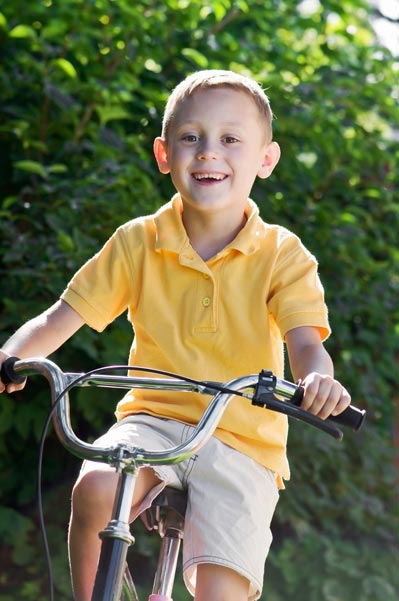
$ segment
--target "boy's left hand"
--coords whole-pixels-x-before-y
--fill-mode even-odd
[[[304,396],[300,407],[323,419],[327,419],[330,415],[338,415],[350,405],[351,398],[347,390],[336,380],[331,376],[312,372],[305,377],[300,383],[304,390]]]

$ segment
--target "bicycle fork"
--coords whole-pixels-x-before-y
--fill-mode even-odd
[[[130,534],[129,521],[134,490],[137,475],[137,471],[122,470],[119,475],[118,487],[111,519],[107,526],[100,534],[102,542],[100,558],[91,601],[119,601],[122,590],[122,585],[128,547],[134,543],[134,537]]]
[[[119,474],[118,484],[111,519],[106,528],[99,534],[102,541],[101,552],[91,601],[121,601],[124,577],[128,590],[128,599],[137,599],[137,595],[127,567],[126,560],[128,547],[136,541],[130,531],[129,522],[134,491],[138,470],[129,470],[123,469]],[[162,539],[152,591],[148,601],[173,601],[171,596],[176,572],[179,552],[184,530],[184,515],[169,505],[159,517],[156,527]]]

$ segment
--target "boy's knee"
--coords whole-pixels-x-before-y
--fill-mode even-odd
[[[93,512],[97,513],[110,512],[112,509],[117,482],[117,477],[116,473],[109,471],[93,470],[81,474],[74,486],[72,492],[72,508],[74,513],[83,517],[86,514],[93,515]]]
[[[208,601],[210,598],[214,601],[248,601],[249,595],[249,581],[243,576],[231,569],[223,566],[205,563],[197,565],[197,581],[194,601]]]

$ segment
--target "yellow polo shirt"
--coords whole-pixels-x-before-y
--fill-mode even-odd
[[[317,262],[296,236],[281,226],[268,224],[261,219],[256,205],[248,199],[246,224],[231,244],[208,261],[204,262],[191,246],[181,218],[183,209],[180,197],[177,193],[172,200],[152,215],[132,220],[118,228],[102,249],[77,272],[62,295],[63,299],[79,313],[90,327],[101,331],[126,309],[135,333],[128,364],[158,368],[198,379],[226,382],[236,377],[270,369],[279,377],[283,376],[283,341],[286,332],[300,326],[313,326],[319,329],[322,340],[330,334],[322,287],[317,272]],[[283,478],[289,478],[289,468],[286,456],[287,420],[283,415],[252,406],[248,400],[237,397],[230,403],[215,434],[218,438],[276,472]],[[150,391],[137,390],[128,392],[118,404],[116,413],[118,420],[136,411],[154,414],[192,424],[197,423],[209,401],[209,397],[193,393]]]

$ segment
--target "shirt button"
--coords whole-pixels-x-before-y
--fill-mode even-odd
[[[208,279],[211,277],[206,273],[203,274],[204,279]]]
[[[204,307],[208,307],[211,303],[211,301],[210,297],[207,297],[207,296],[202,299],[202,303]]]

